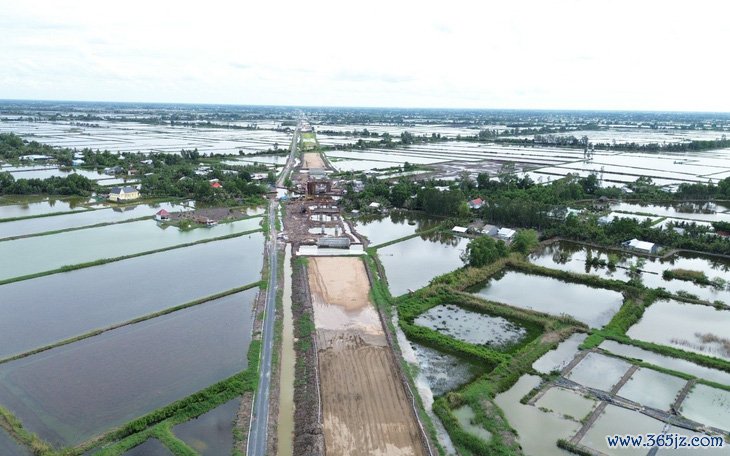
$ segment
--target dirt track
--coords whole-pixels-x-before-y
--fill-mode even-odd
[[[368,300],[369,284],[364,265],[360,258],[331,257],[309,258],[309,283],[313,305],[317,335],[326,455],[421,455],[425,453],[413,412],[397,373],[377,312]]]
[[[303,153],[303,161],[302,168],[319,168],[323,169],[327,167],[323,160],[320,154],[315,152],[311,152],[307,153]]]

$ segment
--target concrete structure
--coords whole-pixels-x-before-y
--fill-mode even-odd
[[[452,228],[452,232],[461,234],[465,234],[467,231],[467,227],[455,226]]]
[[[134,200],[139,198],[140,196],[139,192],[136,188],[128,186],[123,187],[113,187],[110,192],[108,198],[110,201],[117,202],[122,202]]]
[[[497,236],[497,234],[499,230],[497,226],[487,224],[482,227],[481,232],[482,234],[490,236]]]
[[[501,228],[497,231],[496,236],[500,239],[506,241],[511,241],[514,237],[516,235],[516,231],[512,229],[504,227],[502,228]]]
[[[348,237],[322,237],[317,240],[317,246],[320,248],[328,248],[349,249],[351,241]]]
[[[659,251],[659,246],[653,243],[645,241],[641,241],[635,238],[630,240],[623,243],[624,247],[634,250],[638,252],[651,254],[655,254]]]

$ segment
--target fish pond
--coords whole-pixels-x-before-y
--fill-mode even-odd
[[[715,388],[702,384],[696,384],[687,396],[681,405],[680,411],[682,415],[697,422],[717,428],[730,433],[730,391]]]
[[[673,300],[662,300],[654,303],[646,309],[641,319],[626,332],[629,337],[659,344],[672,346],[677,348],[730,360],[730,311],[717,309],[710,306],[683,303]]]
[[[502,317],[467,310],[453,304],[443,304],[432,308],[415,318],[414,324],[434,330],[453,338],[467,343],[491,347],[497,349],[505,349],[518,344],[528,336],[528,330],[517,323]]]
[[[89,268],[80,269],[0,286],[0,358],[19,353],[105,327],[258,281],[263,262],[263,234],[256,233],[133,258]]]
[[[485,282],[468,290],[485,299],[518,307],[555,315],[567,315],[592,327],[603,327],[619,309],[624,301],[621,294],[615,291],[590,287],[586,285],[566,282],[551,277],[528,274],[512,270],[503,270]]]
[[[429,386],[434,396],[440,396],[450,391],[454,391],[472,380],[483,373],[485,370],[477,365],[452,355],[443,353],[437,350],[410,341],[410,345],[415,353],[420,373],[424,375]]]
[[[416,237],[378,249],[378,256],[384,267],[390,291],[393,296],[399,296],[411,290],[416,290],[426,286],[435,277],[454,270],[464,266],[460,256],[468,243],[468,239],[435,232],[434,235]]]
[[[452,411],[462,429],[485,442],[489,442],[491,440],[492,434],[482,426],[475,421],[475,413],[469,405],[465,405]]]
[[[0,280],[53,270],[69,265],[73,265],[103,259],[135,254],[257,229],[262,219],[253,218],[236,222],[221,224],[208,228],[199,228],[188,231],[183,231],[173,227],[161,228],[152,220],[146,220],[66,232],[45,236],[40,236],[0,242],[0,258],[12,258],[16,261],[0,261]]]
[[[89,202],[88,198],[79,198],[57,199],[43,197],[26,196],[22,197],[4,197],[0,198],[0,219],[27,217],[71,211],[83,211],[88,209],[83,205]]]
[[[247,365],[247,352],[251,336],[252,305],[258,289],[247,291],[135,324],[122,327],[97,336],[0,365],[0,404],[15,414],[27,429],[55,445],[74,445],[106,430],[180,399],[245,369]]]
[[[594,409],[597,404],[595,400],[586,397],[575,391],[558,387],[552,387],[541,397],[535,402],[535,407],[555,413],[559,416],[580,422]]]
[[[430,229],[437,225],[439,221],[421,214],[402,211],[396,211],[384,217],[381,216],[373,217],[364,216],[356,219],[354,229],[360,234],[368,238],[370,245],[378,245],[415,234],[416,232]]]
[[[578,352],[580,344],[586,339],[587,335],[582,333],[574,333],[569,337],[558,345],[557,348],[546,353],[533,363],[532,367],[539,372],[547,374],[556,371],[560,371],[568,365],[574,358]]]
[[[7,456],[30,456],[31,454],[30,450],[25,447],[17,442],[0,426],[0,454]]]
[[[236,398],[192,420],[176,425],[172,430],[175,435],[194,449],[202,456],[230,455],[233,448],[233,432],[234,422],[241,402],[241,398]]]
[[[646,456],[649,449],[642,447],[635,448],[631,447],[609,448],[606,439],[606,435],[645,434],[660,434],[665,423],[635,411],[625,409],[609,404],[604,410],[579,443],[609,456],[620,456],[625,455]]]
[[[619,390],[617,394],[620,396],[646,406],[660,410],[669,411],[676,398],[687,382],[683,379],[646,368],[639,368]]]
[[[155,438],[150,438],[148,440],[124,453],[123,456],[171,456],[174,454],[158,440]]]
[[[615,358],[591,352],[589,353],[568,373],[567,378],[576,382],[584,386],[608,392],[618,383],[631,366],[628,362]]]

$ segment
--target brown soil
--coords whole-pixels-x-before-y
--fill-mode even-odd
[[[244,454],[246,453],[251,413],[253,398],[253,392],[247,392],[243,394],[241,404],[238,411],[234,425],[236,429],[240,430],[243,438],[239,441],[235,442],[235,449]]]
[[[326,165],[320,154],[315,152],[303,153],[303,159],[302,168],[318,168],[322,169],[326,168]]]
[[[309,283],[317,333],[323,418],[326,453],[330,455],[425,455],[418,426],[399,376],[378,315],[368,298],[369,284],[364,264],[360,258],[332,257],[309,258]]]

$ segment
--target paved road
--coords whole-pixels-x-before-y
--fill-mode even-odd
[[[251,456],[265,456],[267,447],[267,438],[273,343],[274,339],[274,328],[276,301],[276,294],[278,279],[278,269],[276,220],[278,203],[275,198],[270,201],[268,214],[270,231],[269,242],[269,278],[264,313],[264,320],[262,328],[262,349],[260,357],[260,371],[258,388],[255,394],[246,455]],[[294,165],[299,132],[298,127],[293,136],[290,154],[286,165],[277,182],[277,186],[282,186],[288,172]]]

